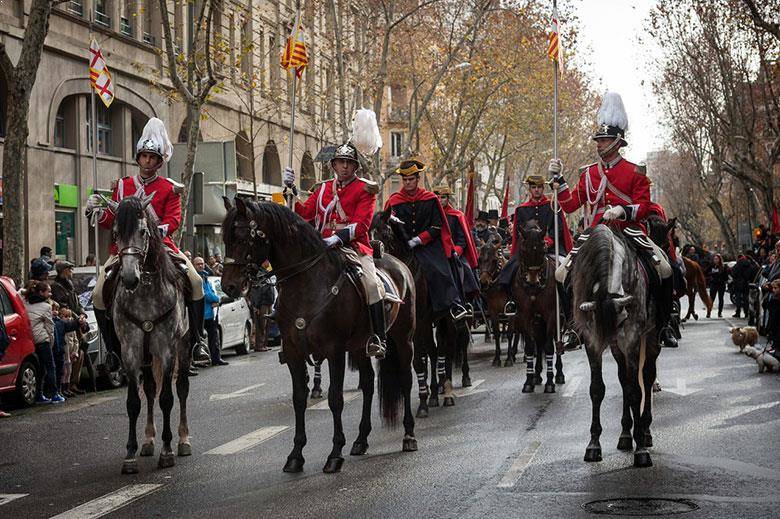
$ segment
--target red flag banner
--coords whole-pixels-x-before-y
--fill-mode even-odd
[[[465,211],[464,212],[466,221],[470,228],[473,228],[475,222],[474,215],[474,172],[470,171],[468,175],[468,180],[467,195]]]
[[[772,215],[772,219],[771,232],[774,234],[780,233],[780,218],[778,214],[778,208],[775,206],[773,209]]]
[[[500,217],[503,220],[508,219],[508,209],[510,189],[510,182],[507,180],[505,188],[504,198],[503,199]]]

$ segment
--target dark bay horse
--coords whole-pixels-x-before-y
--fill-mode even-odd
[[[514,329],[523,337],[526,368],[526,380],[522,390],[523,394],[533,392],[536,384],[541,383],[541,377],[536,374],[541,371],[540,358],[543,353],[547,369],[544,393],[555,393],[555,383],[565,383],[561,355],[557,353],[555,378],[553,372],[553,358],[556,354],[555,345],[557,320],[555,268],[555,261],[547,255],[547,248],[544,238],[546,231],[531,220],[527,226],[518,228],[518,241],[517,254],[518,268],[512,283],[513,297],[517,304],[517,312],[514,318]]]
[[[514,366],[520,334],[502,333],[502,327],[505,333],[511,323],[503,314],[505,306],[508,300],[508,296],[498,281],[499,274],[506,263],[503,250],[501,236],[493,229],[487,240],[478,245],[478,264],[480,288],[486,324],[486,332],[492,332],[495,343],[495,353],[492,365],[496,367],[501,366],[501,344],[502,336],[506,335],[508,340],[507,356],[504,362],[504,367]]]
[[[638,262],[638,257],[621,232],[600,223],[594,228],[581,248],[570,273],[572,277],[575,324],[584,337],[591,373],[590,393],[592,404],[591,438],[586,450],[584,461],[589,462],[602,461],[600,441],[601,432],[600,407],[606,391],[602,375],[602,353],[609,346],[616,361],[623,395],[622,431],[617,446],[618,450],[632,450],[632,426],[635,445],[634,467],[647,467],[653,465],[647,448],[652,446],[650,427],[652,420],[652,387],[656,377],[656,360],[660,351],[654,305],[650,299],[649,284]]]
[[[448,315],[435,320],[430,302],[424,274],[413,252],[400,237],[403,233],[401,229],[395,230],[390,218],[392,212],[384,211],[374,215],[371,230],[373,238],[382,243],[383,247],[405,264],[412,272],[417,294],[416,317],[417,326],[414,337],[414,368],[418,379],[419,403],[417,413],[417,417],[428,417],[430,407],[437,407],[439,403],[438,395],[440,390],[443,394],[443,406],[452,406],[455,402],[452,383],[452,369],[453,363],[461,365],[464,387],[470,385],[469,368],[467,358],[467,350],[469,339],[469,329],[456,324]],[[428,384],[428,367],[430,361],[431,379],[430,390]],[[434,324],[436,328],[436,338],[434,339]]]
[[[134,196],[125,198],[118,204],[111,202],[116,214],[114,229],[119,258],[119,270],[112,273],[119,278],[110,310],[121,349],[122,363],[128,380],[127,409],[129,428],[126,457],[122,466],[122,474],[133,474],[139,472],[135,456],[138,448],[136,426],[141,407],[139,385],[141,378],[147,402],[146,440],[141,450],[141,456],[152,456],[154,452],[155,427],[154,422],[154,401],[159,388],[159,401],[163,416],[162,447],[158,463],[159,468],[174,466],[175,460],[172,450],[171,412],[173,405],[172,379],[176,373],[176,389],[180,410],[178,456],[190,456],[192,451],[189,437],[186,408],[189,386],[190,349],[187,334],[188,324],[183,286],[183,277],[173,263],[158,231],[156,217],[148,210],[153,194],[142,199]]]
[[[345,261],[339,251],[326,249],[320,235],[312,226],[286,207],[270,202],[257,203],[236,198],[234,207],[229,199],[224,198],[227,214],[222,227],[226,253],[225,267],[222,278],[222,289],[232,297],[238,297],[248,285],[262,281],[260,264],[269,259],[277,280],[277,322],[282,335],[282,353],[291,375],[296,426],[294,444],[283,470],[287,472],[301,472],[304,465],[303,449],[306,443],[305,416],[308,392],[307,364],[311,355],[316,362],[327,358],[330,374],[328,400],[334,423],[333,446],[323,470],[327,473],[339,472],[343,464],[342,450],[346,442],[341,417],[344,404],[343,387],[347,352],[359,371],[363,402],[359,434],[351,449],[351,456],[367,453],[374,388],[374,370],[371,360],[364,353],[371,331],[368,309],[363,297],[347,278]],[[395,424],[399,405],[403,400],[405,433],[402,445],[404,452],[417,450],[410,396],[413,381],[411,367],[413,352],[412,338],[415,328],[415,294],[412,275],[401,262],[386,254],[383,259],[376,261],[377,266],[387,272],[398,289],[403,305],[392,305],[388,318],[387,349],[386,357],[379,361],[380,410],[386,423]]]

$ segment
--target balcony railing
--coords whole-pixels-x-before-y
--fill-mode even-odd
[[[111,23],[111,17],[106,14],[99,11],[95,9],[95,22],[106,27],[110,27]]]
[[[67,10],[72,13],[83,17],[83,6],[82,1],[78,0],[72,0],[68,3]]]
[[[120,20],[120,32],[125,35],[128,36],[132,37],[133,36],[133,32],[132,27],[129,21],[126,17],[121,17]]]
[[[155,39],[153,35],[148,32],[144,32],[143,35],[143,41],[146,43],[154,46],[155,44]]]

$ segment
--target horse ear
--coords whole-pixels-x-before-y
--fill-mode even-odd
[[[235,200],[236,208],[239,215],[246,215],[248,211],[245,202],[240,197],[236,197]]]
[[[151,194],[147,195],[144,196],[141,200],[142,205],[143,209],[146,209],[152,201],[156,193],[157,192],[152,192]]]
[[[224,205],[226,211],[230,212],[234,207],[231,202],[231,201],[228,197],[223,195],[222,197]]]

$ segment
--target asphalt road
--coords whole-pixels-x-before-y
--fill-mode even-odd
[[[288,373],[271,352],[227,359],[231,366],[205,369],[192,382],[189,413],[194,456],[177,459],[174,468],[159,470],[156,457],[139,459],[140,475],[120,475],[127,430],[123,389],[72,399],[63,405],[13,411],[14,417],[0,421],[0,517],[130,517],[425,517],[591,517],[583,504],[606,499],[643,498],[622,503],[593,505],[628,514],[659,512],[668,517],[669,506],[696,508],[683,516],[692,518],[777,517],[780,504],[780,376],[758,373],[755,363],[731,346],[726,320],[702,318],[687,324],[679,350],[664,349],[659,360],[659,380],[664,390],[654,395],[653,468],[633,469],[631,454],[617,451],[621,397],[613,359],[605,357],[606,398],[602,407],[604,461],[587,465],[582,459],[588,439],[591,408],[588,394],[589,372],[583,350],[564,355],[567,383],[554,394],[521,394],[525,366],[493,368],[491,346],[479,342],[471,355],[473,388],[460,392],[455,407],[433,409],[429,418],[417,420],[418,452],[401,453],[402,428],[391,429],[380,425],[376,410],[368,455],[347,458],[341,473],[329,476],[321,471],[331,445],[332,421],[325,400],[311,402],[307,417],[306,471],[294,476],[280,471],[292,444],[294,422]],[[348,449],[357,434],[360,409],[356,374],[349,374],[344,417]]]

